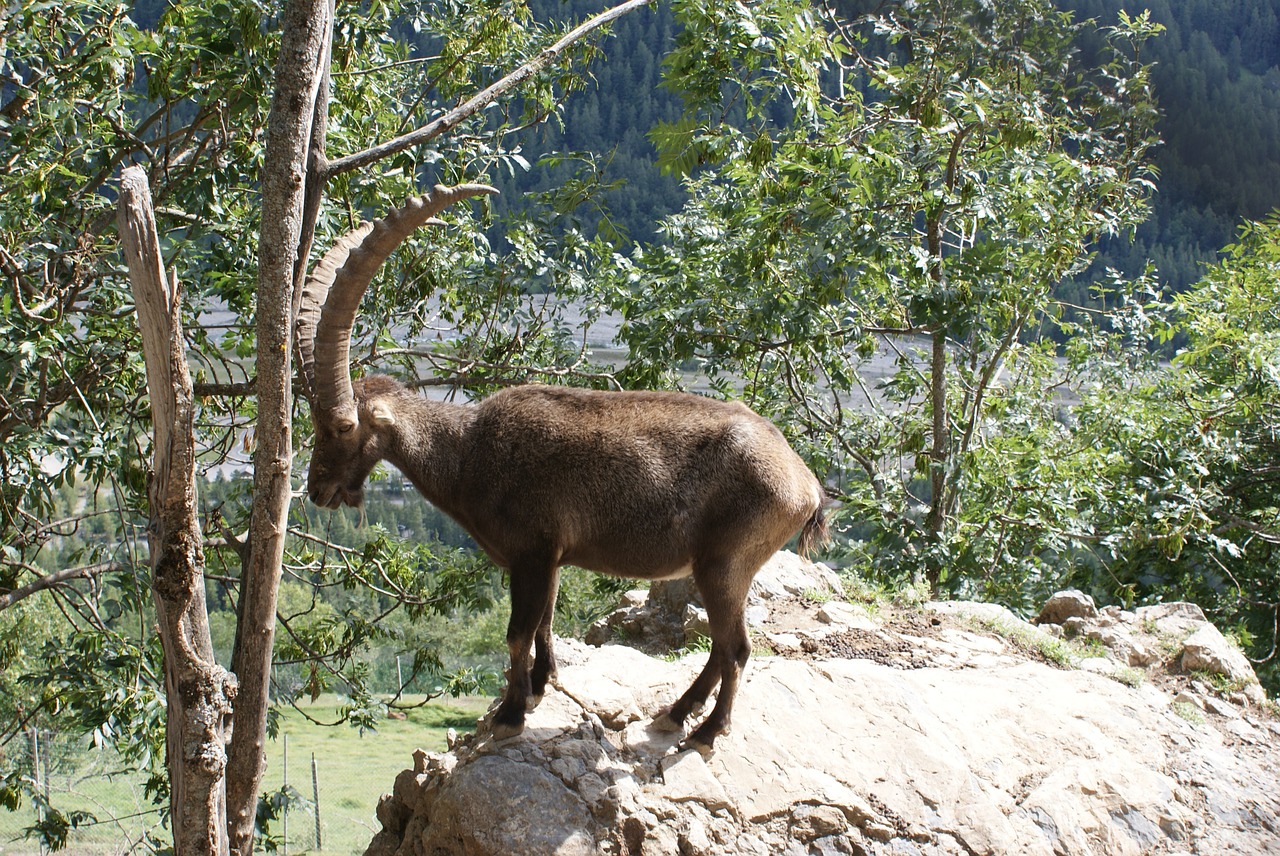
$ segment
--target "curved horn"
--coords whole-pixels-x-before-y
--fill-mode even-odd
[[[345,263],[352,248],[360,243],[374,227],[372,222],[362,221],[359,225],[336,241],[315,266],[305,281],[295,328],[297,345],[301,359],[301,372],[307,397],[314,407],[316,400],[315,359],[314,355],[316,330],[326,300],[337,273]]]
[[[350,338],[359,304],[375,273],[391,252],[416,229],[427,223],[443,224],[434,217],[454,202],[477,196],[498,193],[497,189],[481,184],[465,184],[452,187],[438,185],[429,193],[409,200],[401,207],[372,223],[364,222],[336,242],[318,263],[305,283],[297,323],[298,342],[302,358],[302,374],[310,390],[312,407],[331,413],[351,412],[354,406],[349,363]]]

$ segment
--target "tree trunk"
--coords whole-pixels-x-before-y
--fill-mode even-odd
[[[228,854],[224,777],[227,763],[226,736],[236,690],[235,679],[215,663],[205,602],[203,542],[197,519],[192,386],[188,370],[181,321],[178,283],[165,278],[146,173],[135,166],[122,171],[119,207],[119,225],[141,327],[154,430],[153,472],[149,489],[152,586],[163,649],[167,707],[166,760],[170,778],[171,821],[176,854]]]
[[[946,359],[946,337],[943,329],[933,333],[930,369],[932,409],[932,447],[930,451],[930,505],[926,521],[927,530],[932,541],[930,548],[938,548],[943,538],[946,521],[949,458],[951,438],[949,414],[947,408]],[[941,557],[937,549],[931,549],[926,562],[926,579],[932,591],[937,593],[942,573]]]
[[[291,351],[292,335],[291,312],[295,265],[299,256],[310,144],[332,23],[328,0],[288,0],[283,11],[281,49],[276,70],[275,90],[268,122],[262,182],[262,222],[259,247],[256,384],[258,409],[254,458],[254,499],[250,521],[248,555],[242,569],[241,610],[232,664],[240,683],[227,786],[228,820],[232,853],[248,856],[252,851],[257,802],[264,766],[264,742],[277,602],[291,493]]]
[[[291,352],[296,288],[300,288],[325,183],[330,176],[361,167],[443,134],[514,87],[560,59],[568,47],[625,13],[646,5],[652,0],[629,0],[581,24],[525,65],[422,129],[390,143],[328,164],[323,148],[327,112],[328,54],[334,16],[329,0],[287,0],[281,19],[282,41],[266,138],[257,308],[257,404],[254,498],[242,575],[241,597],[232,667],[239,680],[235,728],[230,747],[227,786],[227,814],[232,852],[244,856],[251,854],[258,795],[263,772],[265,731],[277,602],[291,489]]]

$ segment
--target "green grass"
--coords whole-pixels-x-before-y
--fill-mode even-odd
[[[405,720],[385,719],[375,731],[361,731],[351,726],[319,727],[293,708],[283,711],[278,737],[267,745],[267,768],[262,790],[273,791],[285,785],[285,752],[288,756],[287,782],[307,801],[313,800],[312,757],[316,762],[323,850],[314,849],[314,818],[309,805],[289,814],[289,851],[334,854],[362,853],[379,827],[374,813],[380,796],[390,791],[398,773],[412,766],[414,750],[444,751],[447,728],[454,727],[460,732],[474,731],[476,719],[486,711],[491,698],[448,700],[407,711]],[[310,717],[327,723],[337,718],[338,698],[323,695],[317,702],[298,705]],[[283,834],[283,826],[278,823],[272,829],[273,834]]]
[[[1188,702],[1174,702],[1172,706],[1173,712],[1181,718],[1194,725],[1204,724],[1205,720],[1205,716],[1197,706]]]
[[[281,712],[280,735],[266,743],[267,768],[262,788],[266,792],[276,791],[284,785],[286,741],[288,758],[288,784],[307,802],[288,814],[288,854],[362,854],[379,827],[374,812],[381,794],[389,792],[399,771],[412,767],[414,750],[443,751],[448,727],[462,732],[473,731],[476,719],[488,708],[491,698],[445,700],[407,711],[407,719],[385,719],[375,731],[361,731],[351,726],[318,726],[290,707]],[[157,827],[160,811],[143,798],[144,777],[112,773],[120,764],[108,754],[91,750],[84,739],[59,739],[50,778],[52,802],[62,811],[90,811],[100,822],[71,832],[64,854],[80,856],[146,852],[137,844],[145,828],[167,838],[167,830]],[[0,856],[41,853],[37,841],[21,839],[21,831],[35,822],[34,810],[27,801],[17,813],[0,809]],[[335,696],[323,696],[315,702],[299,705],[312,719],[335,721],[340,700]],[[315,847],[315,819],[312,810],[312,756],[316,759],[323,850]],[[277,820],[270,830],[275,837],[283,834],[284,825]]]
[[[974,627],[990,631],[1025,650],[1037,652],[1048,661],[1062,668],[1076,668],[1080,659],[1080,652],[1067,642],[1036,630],[1001,619],[974,617],[970,621]]]
[[[1190,673],[1192,678],[1199,680],[1207,685],[1219,696],[1225,698],[1233,693],[1242,691],[1250,685],[1250,681],[1243,678],[1233,678],[1221,673],[1199,670],[1194,670]]]

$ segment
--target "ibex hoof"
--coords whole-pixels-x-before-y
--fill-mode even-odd
[[[682,732],[684,729],[683,723],[678,722],[671,717],[670,710],[666,709],[661,712],[651,723],[650,728],[656,731],[672,733],[677,732]]]
[[[696,751],[704,758],[710,758],[714,753],[714,746],[712,742],[705,742],[692,735],[679,742],[677,748],[677,752],[691,751]]]
[[[534,711],[544,698],[543,694],[527,696],[525,706],[526,712],[530,712]]]
[[[516,736],[522,733],[525,727],[523,722],[512,724],[494,722],[492,726],[492,736],[494,740],[501,740]]]

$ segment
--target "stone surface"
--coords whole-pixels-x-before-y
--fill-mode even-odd
[[[749,600],[772,600],[809,595],[843,595],[843,589],[838,577],[831,569],[820,563],[811,562],[787,551],[781,551],[766,563],[757,575],[749,592]]]
[[[817,612],[818,620],[828,624],[840,627],[867,630],[872,630],[876,629],[876,623],[863,607],[840,601],[830,601],[821,605]]]
[[[1000,607],[928,605],[923,610],[878,611],[872,629],[825,620],[844,610],[808,597],[768,598],[771,614],[796,622],[791,633],[774,626],[773,636],[798,640],[785,656],[753,656],[735,702],[732,733],[719,738],[711,758],[677,748],[680,735],[653,731],[650,718],[681,693],[706,663],[706,653],[668,662],[616,644],[597,648],[558,639],[561,675],[520,736],[494,742],[482,722],[476,734],[459,736],[448,754],[420,754],[378,808],[383,828],[369,848],[370,856],[505,856],[509,854],[705,856],[855,854],[1086,856],[1120,854],[1280,854],[1280,797],[1274,783],[1280,764],[1280,727],[1267,707],[1241,706],[1183,669],[1184,662],[1240,668],[1216,642],[1221,637],[1189,603],[1070,616],[1078,642],[1092,655],[1065,669],[1040,660],[1025,640],[1050,638]]]
[[[1184,639],[1207,621],[1201,608],[1196,604],[1181,602],[1173,602],[1134,609],[1135,621],[1153,633],[1164,636],[1178,636]]]
[[[1063,625],[1068,618],[1080,618],[1087,619],[1097,616],[1098,612],[1092,597],[1077,590],[1070,590],[1056,593],[1046,602],[1036,620],[1037,624],[1052,624]]]
[[[626,592],[613,612],[593,624],[583,638],[588,644],[599,646],[614,642],[620,642],[655,653],[673,650],[696,642],[710,634],[709,622],[692,577],[654,582],[648,591],[634,590]],[[824,599],[843,595],[839,577],[829,568],[783,550],[767,561],[757,574],[748,595],[746,616],[749,627],[762,627],[768,623],[774,608],[798,598]],[[849,622],[860,626],[870,621],[859,607],[841,603],[849,612],[841,614]]]
[[[1183,642],[1182,667],[1188,671],[1202,671],[1221,676],[1230,681],[1245,684],[1256,683],[1256,678],[1252,668],[1246,657],[1228,642],[1218,629],[1207,622]]]
[[[478,856],[501,853],[520,853],[526,856],[591,856],[599,851],[590,831],[590,814],[583,800],[543,768],[489,754],[441,779],[437,788],[422,790],[420,803],[426,811],[411,815],[405,822],[399,839],[384,829],[367,849],[367,854],[397,853],[396,847],[404,838],[416,841],[420,852]],[[555,815],[556,823],[547,823],[548,815]]]

